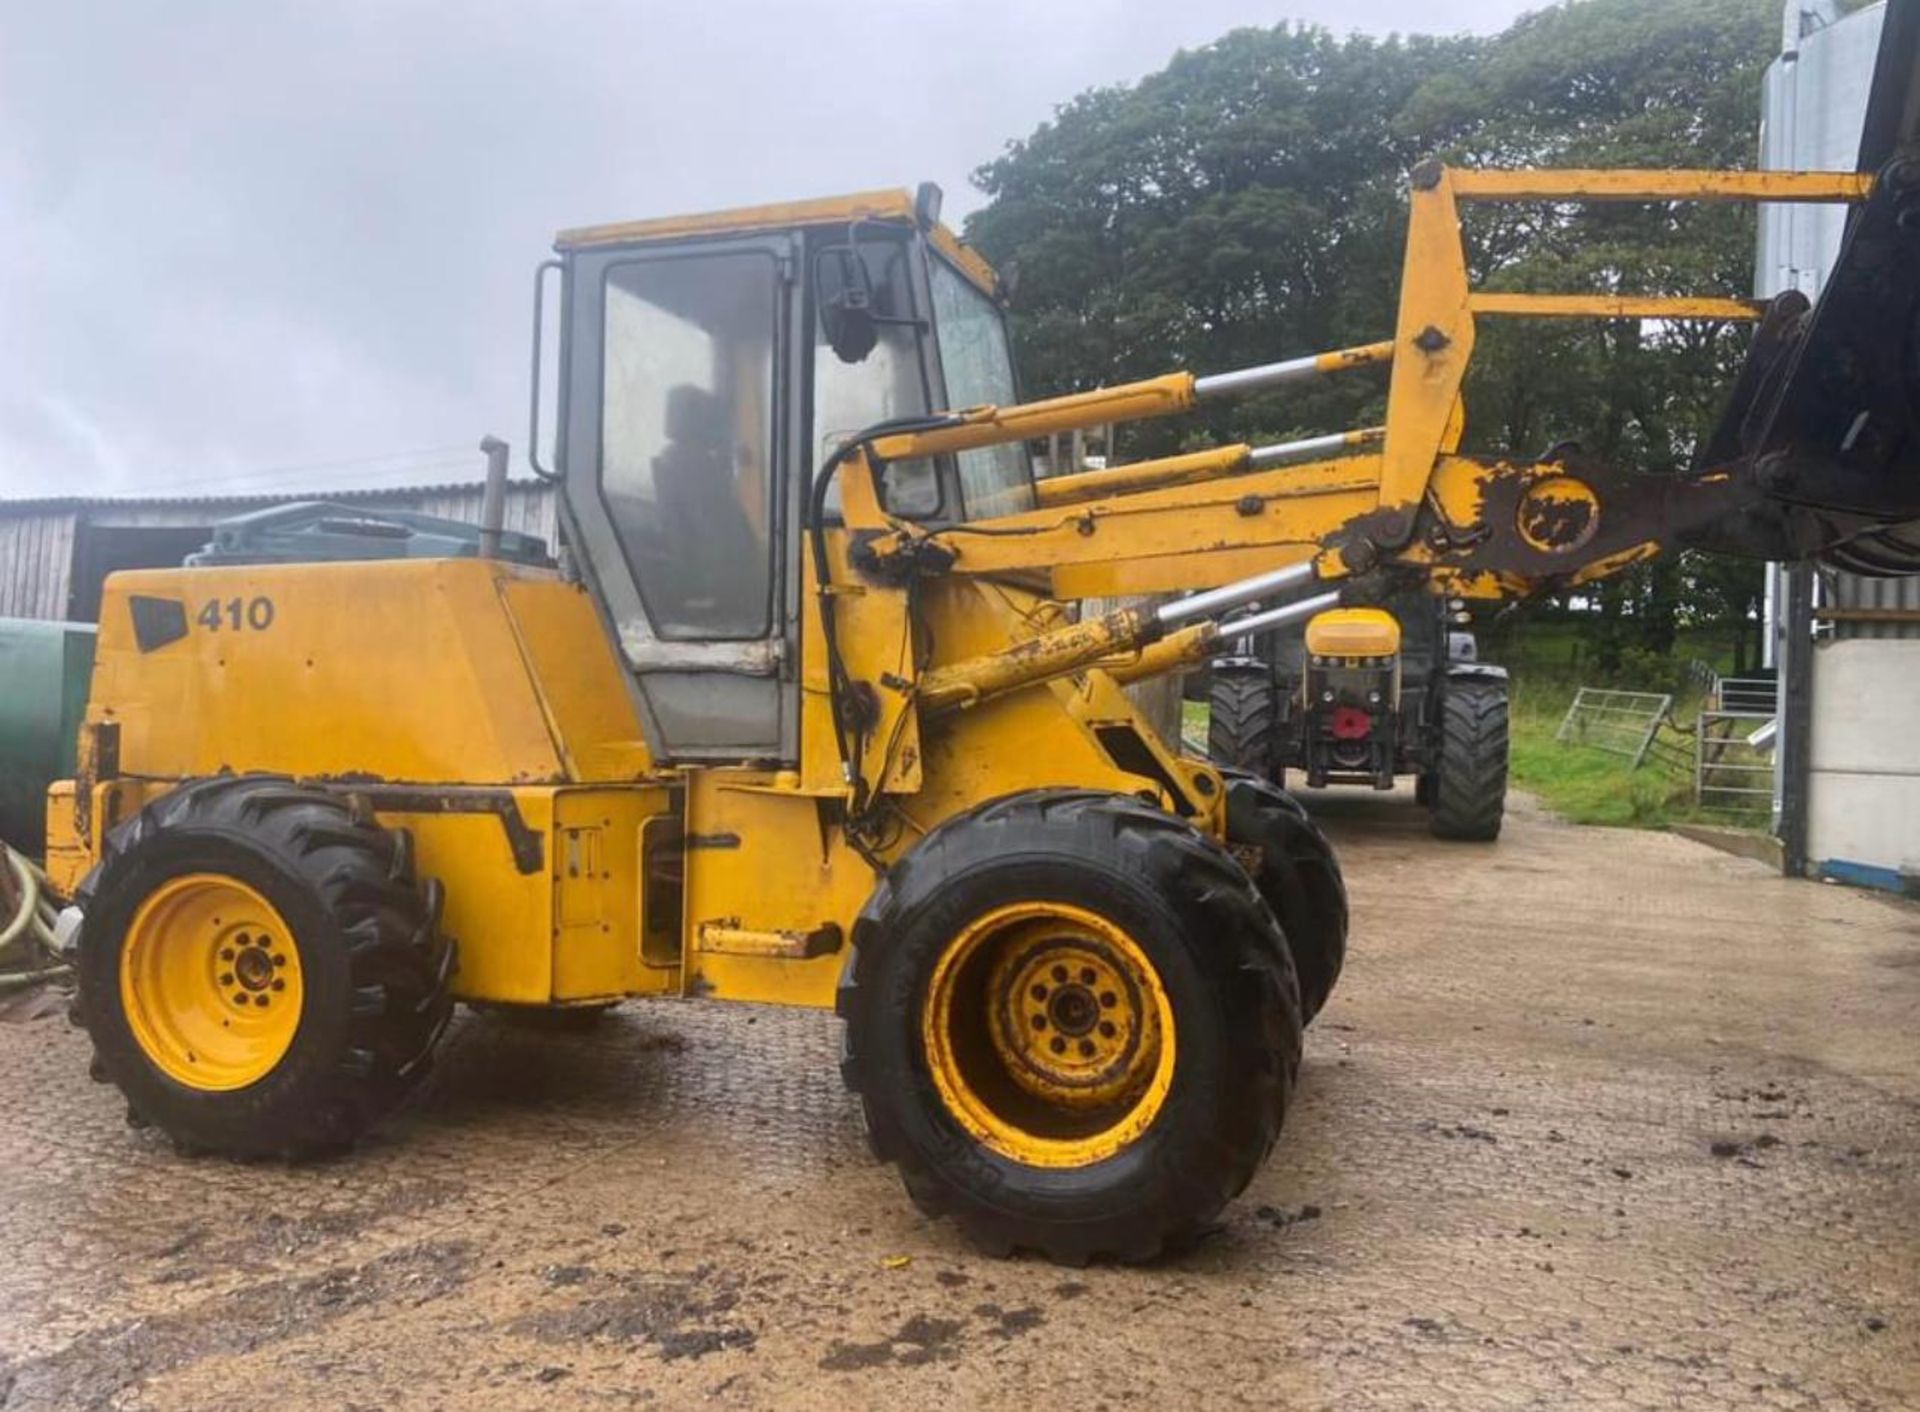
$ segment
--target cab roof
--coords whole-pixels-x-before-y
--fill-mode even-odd
[[[554,238],[558,251],[683,239],[700,236],[847,224],[861,219],[912,223],[917,219],[914,193],[897,188],[813,199],[566,229]],[[998,279],[989,264],[943,224],[934,222],[927,235],[934,246],[990,295],[998,290]]]

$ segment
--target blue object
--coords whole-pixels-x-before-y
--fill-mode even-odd
[[[1920,877],[1894,868],[1829,858],[1818,863],[1817,872],[1821,878],[1850,885],[1892,892],[1903,896],[1920,898]]]

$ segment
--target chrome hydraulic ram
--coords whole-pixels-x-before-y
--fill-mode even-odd
[[[1130,607],[1047,631],[1007,649],[935,668],[922,675],[914,692],[922,714],[928,718],[969,707],[1006,692],[1123,658],[1128,670],[1151,657],[1161,672],[1202,655],[1225,632],[1259,631],[1337,604],[1340,594],[1334,590],[1228,622],[1222,620],[1235,609],[1314,582],[1316,570],[1305,561],[1153,607]],[[1129,679],[1152,673],[1129,670]]]

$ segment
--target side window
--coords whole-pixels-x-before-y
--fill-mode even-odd
[[[917,327],[907,323],[881,323],[873,350],[860,363],[843,363],[828,344],[823,322],[815,316],[813,443],[815,472],[853,434],[882,421],[929,411]],[[885,318],[909,319],[915,316],[907,241],[871,236],[859,244],[873,291],[875,312]],[[886,504],[891,512],[908,517],[933,515],[940,510],[940,489],[932,461],[890,465],[886,477]],[[821,263],[819,295],[832,294],[838,266],[830,259]],[[838,513],[837,485],[829,489],[828,507]]]
[[[1011,355],[1001,313],[988,297],[941,259],[932,260],[931,285],[939,348],[945,377],[948,406],[954,411],[985,404],[1005,406],[1017,401]],[[966,516],[975,520],[1033,509],[1032,473],[1025,444],[1017,442],[959,452],[957,459]]]
[[[770,631],[773,567],[771,542],[774,360],[779,308],[777,266],[765,250],[616,262],[606,272],[600,488],[655,632],[666,639],[757,639]]]

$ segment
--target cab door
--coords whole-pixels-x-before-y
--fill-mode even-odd
[[[658,754],[666,760],[794,760],[797,756],[796,562],[789,551],[796,441],[790,386],[799,310],[794,243],[785,236],[574,252],[567,261],[567,323],[562,381],[567,397],[559,453],[573,540],[638,683]]]

